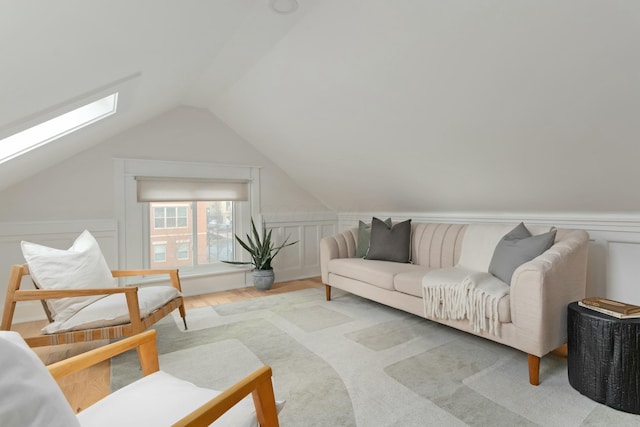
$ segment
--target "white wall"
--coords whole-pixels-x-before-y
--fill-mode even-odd
[[[128,158],[189,161],[254,166],[261,167],[261,212],[304,212],[327,211],[325,206],[298,186],[272,162],[260,153],[207,110],[188,107],[179,107],[131,129],[10,188],[0,192],[0,221],[42,221],[99,218],[114,218],[113,167],[113,158]]]

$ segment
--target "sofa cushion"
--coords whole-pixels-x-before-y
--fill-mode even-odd
[[[491,274],[510,285],[512,276],[515,270],[522,264],[535,258],[544,252],[552,246],[555,240],[556,229],[533,237],[529,231],[522,222],[520,224],[504,236],[498,243],[493,254],[488,270]]]
[[[342,258],[330,260],[328,266],[329,274],[334,274],[360,281],[388,290],[394,290],[394,278],[397,274],[412,271],[420,271],[424,274],[424,267],[411,264],[372,260],[368,260],[357,258]]]
[[[468,225],[463,238],[460,257],[457,266],[473,271],[482,272],[487,272],[494,252],[497,245],[504,236],[513,229],[514,224],[492,224],[478,223]]]
[[[371,237],[369,249],[365,259],[372,260],[379,260],[406,263],[410,261],[411,236],[411,219],[389,226],[377,218],[372,218]]]
[[[396,291],[400,292],[421,298],[423,298],[423,291],[422,280],[425,273],[430,270],[422,268],[421,270],[408,271],[400,273],[394,276],[394,287]],[[498,320],[502,323],[511,323],[510,300],[510,296],[506,295],[499,300],[498,305]],[[488,302],[484,312],[490,313],[490,307]]]
[[[359,220],[358,235],[355,257],[360,258],[364,258],[367,254],[370,245],[371,229],[371,224],[367,224]],[[383,222],[391,228],[392,222],[391,218],[388,218]]]

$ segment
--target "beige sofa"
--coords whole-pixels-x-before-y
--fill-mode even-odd
[[[512,277],[510,293],[500,299],[498,305],[500,335],[474,331],[468,320],[447,320],[432,318],[432,320],[513,347],[528,354],[529,376],[530,383],[536,386],[539,382],[539,368],[540,358],[566,343],[566,309],[568,304],[585,297],[588,244],[588,234],[581,230],[558,229],[553,246],[541,255],[517,268]],[[359,230],[355,228],[321,239],[320,252],[322,280],[326,287],[326,300],[331,300],[331,288],[335,287],[374,301],[426,318],[422,289],[422,279],[428,270],[455,266],[460,257],[463,239],[467,224],[442,224],[413,222],[411,237],[412,263],[400,263],[354,258]]]

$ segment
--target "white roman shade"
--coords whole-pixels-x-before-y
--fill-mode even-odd
[[[236,180],[214,179],[157,177],[146,177],[136,176],[137,188],[137,202],[187,201],[249,201],[249,180]]]

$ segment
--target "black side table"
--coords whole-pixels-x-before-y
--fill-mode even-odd
[[[568,378],[572,387],[593,400],[619,410],[640,415],[640,319],[619,319],[580,306],[575,302],[569,305],[567,314],[568,340]]]

